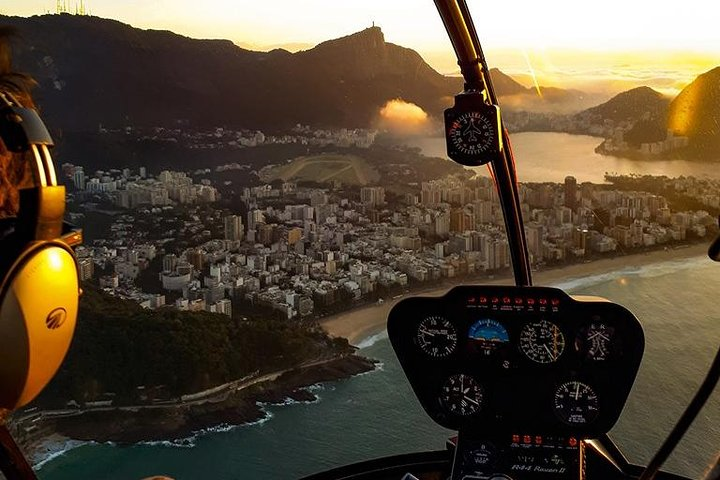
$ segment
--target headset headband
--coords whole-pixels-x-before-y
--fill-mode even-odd
[[[14,95],[7,91],[0,91],[0,137],[9,151],[14,153],[31,152],[33,156],[32,166],[36,187],[20,190],[20,210],[18,214],[19,221],[17,227],[18,233],[29,240],[49,240],[59,238],[62,234],[62,227],[65,208],[65,186],[58,185],[55,167],[49,149],[54,143],[47,129],[35,109],[23,107]]]

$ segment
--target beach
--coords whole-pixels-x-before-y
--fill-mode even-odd
[[[346,337],[351,344],[357,345],[365,339],[384,330],[389,311],[396,303],[409,295],[440,296],[456,285],[487,284],[513,284],[512,276],[505,275],[491,279],[484,277],[463,277],[454,282],[447,278],[439,287],[435,284],[426,288],[420,288],[406,295],[399,296],[380,304],[367,305],[322,319],[321,324],[332,337]],[[632,269],[663,262],[681,260],[706,255],[708,246],[706,242],[698,244],[648,252],[636,253],[582,263],[578,263],[545,270],[533,271],[533,284],[539,286],[551,286],[626,269]]]

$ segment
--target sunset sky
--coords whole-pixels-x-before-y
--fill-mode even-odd
[[[716,25],[720,12],[720,4],[703,0],[685,0],[680,8],[671,8],[667,2],[608,0],[601,2],[583,2],[568,0],[523,1],[513,2],[468,0],[490,62],[518,74],[528,70],[525,51],[542,81],[554,83],[591,77],[611,77],[629,75],[628,82],[646,78],[659,78],[661,88],[673,89],[672,82],[682,83],[688,78],[720,64],[720,30]],[[86,0],[93,15],[119,20],[141,28],[165,29],[196,38],[225,38],[247,48],[263,49],[272,46],[286,46],[290,49],[306,48],[328,39],[344,36],[375,24],[381,26],[387,41],[418,50],[434,67],[444,73],[455,71],[450,44],[432,0],[268,0],[260,2],[240,0]],[[56,0],[0,0],[0,14],[27,16],[55,11]],[[65,0],[72,11],[81,0]]]

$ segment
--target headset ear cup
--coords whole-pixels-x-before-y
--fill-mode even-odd
[[[76,259],[71,249],[61,241],[32,242],[20,254],[7,272],[0,287],[0,386],[0,408],[14,409],[24,405],[34,399],[52,378],[60,366],[70,345],[76,324],[79,299],[79,286]]]

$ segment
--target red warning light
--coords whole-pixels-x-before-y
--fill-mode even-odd
[[[474,297],[469,297],[468,299],[468,303],[473,304],[476,302],[476,298]]]
[[[546,305],[547,303],[547,299],[541,298],[540,300],[539,298],[539,303],[542,305]]]
[[[485,296],[480,296],[479,299],[480,303],[482,303],[484,304],[488,302],[488,298]]]
[[[532,441],[532,439],[530,435],[524,435],[523,438],[523,443],[528,444],[530,444]]]
[[[528,305],[534,305],[535,303],[535,299],[531,298],[528,298],[526,301]]]
[[[535,436],[535,444],[540,445],[542,445],[542,436]]]
[[[499,298],[497,297],[492,297],[492,300],[491,300],[493,304],[495,304],[499,302]]]
[[[519,443],[520,441],[520,435],[514,434],[512,436],[512,442],[515,443]]]
[[[577,439],[574,437],[570,437],[569,441],[568,442],[571,447],[573,447],[577,446]]]
[[[523,303],[523,299],[519,297],[516,297],[514,301],[515,301],[515,304],[519,305]]]
[[[507,304],[511,303],[511,298],[506,296],[507,297],[503,297],[503,303]]]
[[[555,306],[559,305],[560,302],[559,299],[552,299],[552,301],[551,301],[553,306]]]

